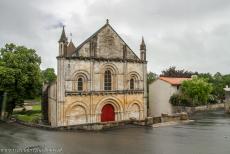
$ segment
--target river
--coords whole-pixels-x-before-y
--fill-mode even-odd
[[[202,113],[198,113],[192,117],[195,121],[191,123],[157,128],[139,128],[131,127],[123,129],[114,129],[109,131],[97,132],[67,132],[49,131],[26,127],[21,125],[13,124],[0,123],[0,149],[23,149],[27,147],[27,149],[37,150],[41,149],[45,150],[50,149],[59,150],[63,153],[68,154],[230,154],[230,115],[225,115],[223,111],[211,111],[213,112]],[[0,153],[17,153],[14,152],[0,151]],[[47,151],[43,151],[43,153],[48,153]],[[58,153],[57,151],[52,153]]]

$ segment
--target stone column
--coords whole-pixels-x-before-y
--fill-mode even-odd
[[[225,112],[230,114],[230,89],[227,85],[225,89],[224,87],[225,93],[225,102],[224,100],[225,104]]]

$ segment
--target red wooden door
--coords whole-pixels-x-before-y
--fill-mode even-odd
[[[101,116],[101,122],[111,121],[115,121],[115,115],[114,108],[111,104],[107,104],[103,106]]]

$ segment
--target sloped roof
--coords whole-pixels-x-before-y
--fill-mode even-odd
[[[67,38],[65,32],[64,26],[63,25],[62,33],[60,38],[58,42],[67,42]]]
[[[183,78],[169,77],[160,77],[159,79],[166,82],[171,84],[172,85],[181,85],[183,81],[187,80],[191,80],[191,78]]]
[[[75,51],[76,50],[75,46],[72,41],[73,40],[71,40],[68,45],[67,48],[67,55],[68,57],[72,55]]]

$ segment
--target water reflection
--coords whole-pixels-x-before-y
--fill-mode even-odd
[[[215,111],[213,112],[196,114],[193,118],[195,122],[187,124],[157,128],[140,128],[130,127],[126,129],[115,129],[111,131],[99,132],[64,132],[48,131],[25,127],[13,124],[8,124],[0,123],[0,148],[23,148],[27,147],[54,148],[62,148],[62,153],[74,154],[78,153],[85,154],[122,154],[127,153],[138,154],[142,153],[157,154],[230,154],[230,115],[224,115],[224,111]]]

